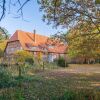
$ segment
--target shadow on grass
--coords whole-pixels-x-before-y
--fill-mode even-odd
[[[13,77],[7,78],[6,82],[7,82],[9,78],[9,84],[8,86],[3,84],[2,90],[1,88],[0,90],[0,100],[100,100],[98,99],[100,96],[100,89],[96,86],[92,86],[90,85],[94,82],[100,82],[99,74],[87,75],[71,73],[60,72],[54,71],[47,71],[45,72],[41,72],[37,73],[34,75],[29,76],[27,75],[20,78],[15,76]],[[3,82],[5,82],[4,80]]]

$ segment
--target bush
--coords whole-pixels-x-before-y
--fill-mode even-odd
[[[34,62],[32,53],[31,53],[27,51],[20,50],[20,51],[15,52],[15,57],[17,57],[16,61],[18,62],[16,63],[22,64],[22,65],[26,63],[24,62],[31,64],[29,65],[33,65]]]
[[[11,77],[10,73],[7,72],[4,68],[0,68],[0,88],[2,88],[9,87],[11,82]]]
[[[63,57],[59,57],[61,58],[55,60],[55,62],[56,62],[58,66],[63,67],[68,67],[68,65],[64,58]]]
[[[33,58],[29,57],[25,59],[25,62],[30,64],[31,65],[35,64],[34,63],[34,62]]]
[[[2,63],[1,62],[0,67],[8,67],[8,64],[6,63]]]

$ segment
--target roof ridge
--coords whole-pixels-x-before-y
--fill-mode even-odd
[[[40,36],[47,37],[47,38],[49,37],[41,34],[35,33],[35,34]]]
[[[20,31],[26,33],[33,34],[33,32],[31,32],[20,30],[15,30],[19,32]],[[38,33],[37,33],[34,34],[45,37],[49,37]]]

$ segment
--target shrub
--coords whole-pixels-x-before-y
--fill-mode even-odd
[[[27,51],[20,50],[20,51],[15,52],[15,57],[17,57],[16,61],[20,64],[24,64],[26,59],[28,59],[29,62],[30,57],[32,62],[33,57],[32,53],[31,53]]]
[[[1,63],[0,66],[1,68],[1,66],[4,67],[8,67],[8,64],[6,63]]]
[[[32,57],[29,57],[25,59],[25,62],[30,64],[31,65],[35,64],[34,63],[34,61]]]
[[[0,88],[2,88],[9,87],[11,82],[11,77],[10,73],[8,73],[5,69],[0,67]]]
[[[64,58],[62,57],[61,57],[58,59],[54,61],[56,62],[58,66],[63,67],[68,67],[68,65]]]
[[[33,57],[32,53],[31,53],[27,51],[20,50],[16,52],[15,51],[15,56],[17,59],[16,60],[18,68],[19,77],[22,77],[22,73],[24,68],[25,68],[25,62],[28,62],[30,64],[31,62],[31,65],[34,61],[33,62]]]

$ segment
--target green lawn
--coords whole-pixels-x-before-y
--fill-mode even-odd
[[[100,66],[98,65],[89,65],[91,66],[85,65],[70,65],[70,67],[69,68],[61,69],[63,68],[55,69],[47,69],[43,71],[34,71],[36,72],[32,74],[33,71],[28,74],[30,75],[24,75],[22,79],[20,81],[22,86],[16,85],[15,86],[1,89],[0,94],[0,100],[100,100]],[[19,83],[18,79],[14,77],[13,79],[19,84]]]

